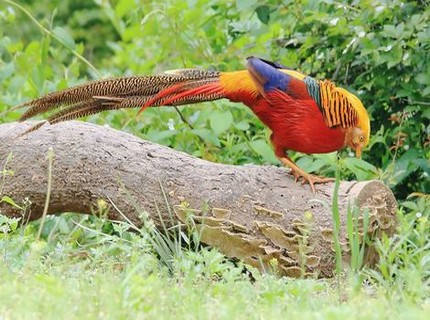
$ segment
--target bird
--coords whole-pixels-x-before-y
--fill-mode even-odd
[[[303,183],[308,183],[315,194],[315,184],[333,181],[335,179],[311,174],[302,169],[289,157],[288,152],[293,151],[309,154],[333,152],[348,147],[355,151],[357,157],[361,157],[362,151],[369,143],[370,133],[370,122],[368,113],[359,98],[354,94],[326,79],[320,80],[276,62],[250,56],[243,70],[224,72],[197,68],[191,69],[174,69],[155,75],[122,77],[92,81],[49,94],[24,103],[19,106],[28,108],[19,119],[23,121],[46,112],[52,113],[43,121],[28,129],[26,133],[36,130],[45,124],[54,124],[106,111],[127,108],[140,108],[138,115],[148,107],[189,105],[207,101],[225,99],[246,105],[271,131],[270,139],[276,156],[284,165],[290,168],[296,182],[301,179]]]

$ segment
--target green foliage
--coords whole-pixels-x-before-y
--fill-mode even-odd
[[[363,266],[364,256],[364,252],[366,244],[368,244],[369,217],[369,211],[365,209],[362,213],[362,225],[360,225],[360,219],[361,213],[359,209],[355,206],[349,206],[347,213],[347,233],[348,237],[349,247],[351,251],[351,269],[356,272],[360,270]]]
[[[367,271],[373,281],[382,285],[386,295],[398,299],[415,301],[428,298],[430,293],[430,198],[425,196],[420,196],[417,202],[408,201],[403,203],[404,209],[399,212],[398,217],[400,226],[398,235],[390,239],[384,235],[378,245],[378,250],[380,258],[377,271]]]
[[[10,315],[20,318],[34,317],[35,312],[46,318],[106,318],[200,318],[203,313],[207,319],[256,318],[279,318],[286,314],[303,319],[328,318],[338,319],[347,317],[355,319],[381,318],[400,319],[413,317],[425,319],[428,312],[430,244],[427,231],[429,227],[429,204],[422,203],[425,199],[418,201],[417,207],[409,215],[400,216],[402,229],[401,237],[393,239],[384,238],[378,246],[383,256],[376,271],[364,270],[359,280],[366,276],[369,281],[367,285],[354,283],[359,288],[351,291],[349,283],[340,275],[339,289],[329,280],[279,278],[268,273],[263,274],[252,268],[228,260],[216,250],[204,248],[196,251],[182,247],[172,250],[169,264],[161,263],[156,254],[160,254],[160,242],[155,241],[159,236],[150,225],[146,224],[144,228],[136,231],[136,226],[127,222],[119,224],[92,216],[81,216],[74,214],[47,217],[43,224],[40,239],[37,233],[42,224],[38,221],[18,228],[18,219],[8,219],[0,215],[0,297],[2,301],[0,314],[6,318]],[[105,204],[99,202],[99,210],[103,213]],[[163,244],[172,245],[172,240],[166,240]]]
[[[146,1],[142,3],[126,0],[77,3],[70,1],[44,1],[36,6],[23,2],[24,9],[34,16],[35,21],[10,1],[3,1],[0,22],[4,26],[0,31],[0,75],[2,90],[0,101],[1,122],[17,119],[20,113],[15,110],[8,112],[8,108],[22,101],[90,79],[115,75],[146,74],[181,67],[196,67],[234,70],[242,68],[246,56],[255,55],[272,59],[317,77],[327,77],[358,94],[371,114],[372,122],[372,139],[362,161],[349,156],[347,151],[341,152],[341,178],[362,180],[380,177],[393,188],[398,198],[404,198],[413,191],[430,192],[430,154],[429,127],[430,83],[429,51],[430,47],[429,7],[419,2],[383,1],[362,1],[357,5],[328,1],[269,1],[262,5],[257,1],[193,1],[192,11],[187,3]],[[92,116],[89,120],[110,125],[209,160],[230,163],[278,163],[270,151],[267,129],[244,107],[227,102],[221,102],[180,109],[188,124],[182,121],[176,110],[169,108],[147,110],[138,119],[133,111],[109,112],[101,116]],[[298,154],[293,157],[307,170],[333,176],[336,168],[336,156],[310,156]]]
[[[76,311],[76,318],[101,318],[107,314],[115,318],[134,318],[142,314],[155,317],[173,312],[183,318],[198,318],[209,312],[208,318],[279,318],[286,315],[303,319],[319,317],[336,318],[383,318],[425,317],[429,311],[429,200],[424,196],[407,200],[412,192],[430,193],[430,56],[430,7],[426,1],[319,1],[315,0],[277,1],[238,0],[234,1],[199,0],[173,1],[96,0],[92,1],[51,0],[13,2],[4,0],[0,2],[0,123],[17,120],[22,112],[11,107],[29,99],[92,79],[113,76],[157,73],[168,69],[195,67],[234,70],[242,69],[246,56],[254,55],[274,60],[317,77],[330,78],[358,95],[370,113],[372,132],[370,144],[361,159],[355,158],[346,150],[336,154],[309,155],[293,154],[294,160],[307,171],[334,176],[337,171],[342,179],[382,179],[393,188],[398,199],[406,199],[399,217],[401,224],[399,236],[393,239],[383,238],[377,247],[382,256],[376,271],[359,273],[358,280],[367,275],[374,299],[369,299],[366,290],[350,291],[333,287],[331,282],[312,280],[288,281],[237,266],[214,250],[182,249],[179,243],[191,244],[196,237],[179,231],[171,238],[164,238],[148,225],[136,235],[131,224],[114,224],[102,219],[67,214],[60,217],[52,217],[18,228],[18,219],[0,218],[0,315],[28,318],[27,310],[39,310],[40,317],[70,317],[70,310]],[[269,132],[247,108],[227,101],[180,108],[181,115],[173,108],[150,109],[137,117],[132,109],[88,117],[88,121],[111,126],[208,160],[233,164],[264,163],[278,164],[268,141]],[[0,173],[0,201],[25,209],[26,204],[17,203],[2,193],[4,177],[13,174],[5,164]],[[357,239],[351,236],[350,240],[356,251],[354,269],[360,269],[362,253]],[[341,291],[348,295],[346,303],[336,304]],[[355,221],[351,216],[349,233]]]

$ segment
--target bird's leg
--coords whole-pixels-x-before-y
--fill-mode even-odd
[[[308,182],[311,188],[314,193],[316,192],[315,189],[314,184],[317,183],[325,183],[334,181],[336,179],[318,176],[308,173],[296,165],[292,160],[287,157],[279,157],[280,161],[285,165],[290,168],[291,168],[291,172],[295,178],[295,182],[296,180],[297,182],[300,177],[303,179],[302,183]]]

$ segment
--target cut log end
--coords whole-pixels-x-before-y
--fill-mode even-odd
[[[138,226],[142,224],[141,211],[148,212],[156,223],[160,223],[157,210],[162,212],[162,220],[171,221],[168,211],[173,208],[175,223],[187,224],[201,234],[201,242],[217,248],[227,256],[240,259],[247,263],[264,270],[276,268],[281,274],[289,276],[332,276],[334,268],[334,250],[331,206],[334,184],[317,185],[317,194],[312,193],[309,187],[296,184],[285,168],[252,165],[238,166],[211,163],[168,148],[145,141],[126,133],[85,123],[72,121],[45,127],[20,137],[33,123],[13,123],[0,125],[0,161],[13,175],[5,175],[3,192],[21,205],[27,198],[31,204],[26,208],[24,220],[33,220],[41,217],[46,196],[48,169],[47,150],[53,148],[55,155],[52,170],[51,200],[48,210],[49,215],[64,212],[97,213],[97,200],[101,199],[112,204],[108,217],[114,220],[123,220],[122,214]],[[363,212],[367,212],[369,223],[367,229],[363,229],[363,213],[357,219],[359,237],[380,237],[381,233],[393,234],[396,227],[395,214],[398,206],[391,191],[379,181],[351,182],[343,181],[339,188],[340,240],[344,260],[349,261],[351,253],[346,229],[348,208],[355,204]],[[20,216],[24,213],[2,201],[0,205],[0,213],[10,216]],[[365,262],[370,266],[377,260],[376,251],[371,247],[366,250]]]
[[[309,210],[302,211],[301,215],[291,215],[258,206],[253,212],[249,212],[247,220],[239,224],[237,218],[240,213],[223,210],[221,216],[217,213],[219,209],[207,212],[180,206],[175,206],[175,212],[178,219],[191,227],[195,226],[200,235],[203,242],[215,247],[228,256],[238,258],[260,269],[269,270],[276,266],[281,274],[294,277],[309,276],[322,276],[329,277],[333,275],[334,265],[335,244],[333,234],[333,225],[331,221],[331,211],[328,210],[318,216]],[[383,233],[391,235],[395,232],[397,203],[392,193],[385,185],[378,181],[366,181],[352,184],[347,188],[347,192],[340,196],[341,200],[340,206],[341,210],[340,223],[341,227],[340,240],[343,261],[348,265],[351,258],[351,252],[346,227],[348,210],[352,218],[354,203],[361,213],[357,215],[357,227],[355,232],[362,241],[364,234],[373,241]],[[373,266],[378,258],[374,246],[366,247],[366,253],[364,257],[364,265]],[[365,231],[363,225],[363,214],[365,210],[369,221]]]

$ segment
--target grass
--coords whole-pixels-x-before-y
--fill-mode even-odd
[[[430,309],[429,300],[414,301],[400,298],[397,294],[387,294],[386,288],[378,285],[363,287],[359,290],[351,290],[354,277],[342,277],[341,286],[344,293],[342,302],[338,302],[337,287],[332,280],[278,278],[274,275],[263,274],[227,260],[215,250],[203,249],[197,252],[181,250],[181,255],[173,257],[173,267],[171,271],[157,258],[150,240],[124,231],[122,237],[106,234],[101,231],[108,223],[92,217],[86,217],[83,222],[88,228],[79,228],[78,234],[71,234],[72,230],[59,232],[49,241],[35,239],[38,227],[37,222],[3,235],[0,241],[2,262],[0,268],[0,315],[7,319],[59,319],[97,319],[155,318],[160,319],[259,319],[288,318],[313,319],[317,318],[338,319],[425,319]],[[64,217],[49,217],[44,228],[48,233],[48,227],[59,223],[68,226],[78,216],[69,214]],[[98,226],[99,231],[90,228]]]
[[[322,319],[427,319],[430,312],[430,200],[423,195],[415,201],[405,201],[399,211],[400,225],[398,235],[391,239],[383,237],[377,245],[381,260],[374,270],[362,269],[363,250],[354,232],[357,228],[355,212],[351,207],[347,230],[353,257],[350,271],[344,272],[340,263],[341,247],[337,246],[338,270],[336,279],[292,279],[275,277],[277,272],[264,274],[226,258],[217,251],[193,245],[198,241],[198,235],[184,233],[181,229],[164,229],[174,234],[173,241],[153,229],[150,223],[138,230],[131,224],[114,224],[101,218],[72,214],[50,217],[18,227],[18,220],[0,217],[0,319],[127,319],[131,318],[182,319],[266,319],[279,318]],[[119,10],[109,12],[109,2],[89,13],[79,12],[82,20],[102,17],[105,10],[116,25],[127,29],[121,35],[134,34],[135,41],[125,39],[110,45],[109,60],[86,60],[82,42],[75,43],[70,33],[73,27],[63,28],[50,10],[40,21],[28,10],[14,1],[4,0],[16,10],[3,10],[0,18],[6,32],[2,34],[0,72],[3,88],[0,107],[0,122],[15,121],[21,113],[6,107],[18,104],[24,100],[83,81],[85,77],[98,78],[102,75],[145,74],[164,69],[197,65],[206,67],[215,61],[227,70],[234,70],[243,66],[238,62],[246,50],[215,46],[224,41],[190,43],[189,38],[182,44],[165,36],[156,19],[133,22],[133,15],[123,21],[120,5],[127,1],[119,1]],[[247,109],[223,101],[223,108],[180,109],[196,130],[188,130],[189,123],[178,118],[175,110],[147,110],[144,117],[137,119],[134,112],[111,112],[90,120],[131,131],[135,134],[209,160],[230,163],[275,163],[267,139],[268,133]],[[192,39],[208,39],[199,32],[208,27],[206,19],[217,19],[211,10],[204,14],[195,11],[192,25],[185,20],[193,11],[177,9],[186,16],[178,19]],[[338,165],[336,154],[295,158],[304,169],[331,174]],[[357,178],[363,180],[375,177],[373,165],[344,156],[341,178],[351,177],[351,172],[362,173]],[[21,208],[2,191],[6,175],[12,174],[6,164],[0,174],[0,201]],[[283,61],[299,63],[292,51],[281,53]],[[38,36],[9,32],[18,24],[23,27],[14,29],[27,33],[37,27]],[[390,147],[389,140],[375,134],[374,141]],[[337,222],[340,216],[333,198],[333,220]],[[205,50],[212,48],[204,60],[198,54],[200,46]],[[214,39],[222,39],[224,31],[217,26]],[[239,41],[258,43],[258,39],[251,35]],[[392,169],[399,158],[395,149]],[[258,29],[265,42],[267,33]],[[204,28],[194,28],[198,20]],[[251,16],[244,12],[247,25]],[[377,152],[378,158],[390,158]],[[297,55],[309,53],[299,51],[293,50]],[[140,39],[145,39],[144,51]],[[98,208],[103,214],[103,202]],[[236,31],[237,21],[232,17]],[[138,28],[145,21],[145,28]]]
[[[142,319],[261,319],[284,318],[318,319],[427,319],[430,309],[430,246],[426,232],[429,223],[428,215],[404,215],[400,214],[400,232],[397,238],[383,238],[378,245],[381,256],[380,266],[376,270],[360,269],[358,259],[348,272],[338,272],[336,279],[294,279],[277,277],[276,272],[263,274],[248,266],[227,259],[215,249],[188,245],[195,236],[180,229],[165,229],[163,233],[172,232],[173,238],[167,238],[147,223],[141,230],[129,223],[116,224],[101,218],[72,214],[50,217],[18,227],[17,220],[0,216],[0,314],[1,319],[100,319]],[[355,237],[350,244],[356,247],[356,259],[361,258],[362,252]],[[355,228],[351,211],[349,233]],[[178,246],[179,242],[187,243],[188,247]],[[101,213],[104,206],[99,202]],[[334,220],[338,213],[334,210]]]
[[[7,276],[8,272],[1,272],[2,280],[0,297],[2,300],[1,315],[15,319],[23,318],[64,319],[93,319],[97,318],[118,319],[125,318],[184,319],[269,319],[291,317],[303,319],[326,318],[341,319],[347,317],[351,319],[400,319],[425,318],[425,310],[419,310],[418,306],[401,304],[396,306],[383,296],[370,299],[364,296],[356,296],[344,304],[337,304],[329,284],[312,280],[293,280],[277,279],[272,276],[264,276],[253,284],[237,275],[234,269],[225,272],[230,279],[218,281],[205,277],[194,279],[149,272],[150,268],[142,266],[142,263],[132,265],[126,270],[119,272],[107,266],[95,272],[75,263],[73,268],[58,265],[55,272],[40,272],[36,266],[33,275],[22,275],[16,278]]]

